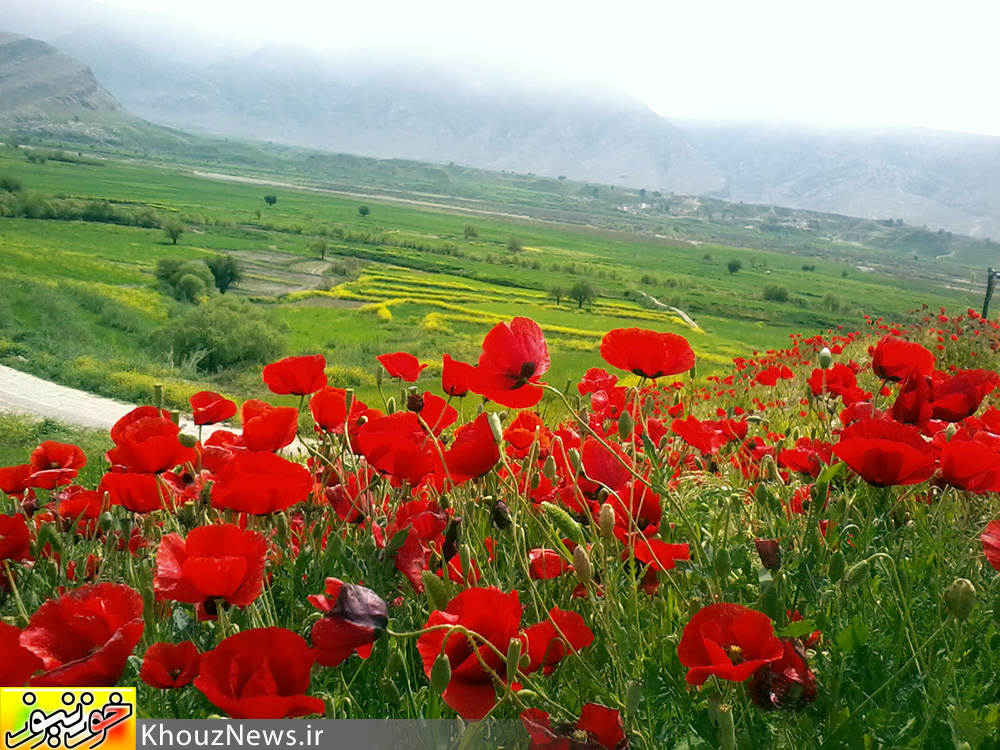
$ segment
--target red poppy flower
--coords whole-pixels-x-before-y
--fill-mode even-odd
[[[326,362],[322,354],[307,356],[296,356],[283,359],[265,366],[262,374],[263,380],[271,392],[280,395],[307,395],[315,392],[326,386],[328,382],[325,372]]]
[[[418,639],[418,648],[426,674],[429,679],[435,659],[443,652],[451,667],[451,680],[441,696],[446,703],[467,720],[481,720],[496,704],[493,677],[482,667],[483,662],[502,679],[506,673],[504,662],[485,644],[473,646],[465,635],[443,628],[424,632]],[[425,625],[425,629],[440,625],[462,626],[490,644],[501,653],[506,653],[510,639],[517,636],[522,612],[517,591],[506,594],[494,587],[465,589],[455,596],[445,609],[432,612]],[[450,634],[445,647],[445,635]]]
[[[29,462],[33,470],[30,480],[32,487],[49,490],[61,485],[67,484],[77,476],[79,469],[86,465],[86,457],[83,451],[76,445],[60,443],[53,441],[44,441],[33,451]]]
[[[534,412],[525,410],[518,413],[514,420],[506,427],[503,433],[503,441],[509,445],[508,455],[514,458],[523,458],[527,456],[533,445],[537,442],[539,451],[544,455],[550,448],[552,434],[538,414]]]
[[[0,652],[5,656],[0,663],[0,687],[22,687],[32,675],[43,667],[42,659],[20,644],[19,639],[21,630],[15,626],[0,622]]]
[[[690,560],[690,549],[688,543],[668,543],[656,538],[648,538],[639,534],[633,534],[625,537],[627,548],[640,563],[651,566],[651,570],[663,572],[675,568],[677,560]],[[622,532],[617,527],[615,531],[617,537]]]
[[[5,560],[18,561],[29,558],[30,548],[30,536],[28,527],[24,516],[20,514],[10,515],[0,515],[0,561]]]
[[[471,422],[459,428],[454,432],[452,442],[443,455],[449,478],[457,484],[485,475],[500,461],[500,454],[488,422],[488,416],[484,413]]]
[[[528,674],[541,670],[544,676],[550,674],[567,653],[579,651],[593,643],[594,635],[579,614],[552,608],[549,613],[549,619],[526,628],[521,636],[528,662],[522,671]]]
[[[46,601],[31,617],[29,623],[20,636],[20,643],[42,660],[46,672],[32,679],[29,684],[40,687],[105,687],[115,685],[122,676],[129,656],[142,635],[144,624],[142,617],[143,603],[141,594],[124,584],[100,583],[82,587],[53,600]]]
[[[639,376],[652,379],[686,372],[695,366],[695,356],[687,340],[681,336],[671,333],[663,333],[637,328],[612,329],[603,337],[600,348],[601,357],[611,365],[631,372]]]
[[[397,378],[407,382],[416,382],[421,372],[428,365],[422,365],[414,355],[404,352],[397,352],[379,355],[376,358],[383,366],[390,377]]]
[[[474,370],[474,366],[464,362],[452,359],[449,354],[444,354],[442,370],[442,389],[448,395],[454,397],[463,397],[468,393],[469,387],[468,382],[470,375]]]
[[[326,595],[309,595],[308,600],[325,614],[314,623],[311,634],[316,660],[321,665],[330,667],[337,666],[356,651],[364,660],[370,656],[374,640],[384,632],[388,625],[388,604],[372,590],[355,584],[347,584],[335,578],[327,578],[325,582]]]
[[[212,507],[223,508],[259,515],[283,510],[307,498],[313,487],[313,478],[308,469],[300,464],[289,461],[272,453],[244,451],[236,454],[219,472],[211,490]]]
[[[209,391],[202,391],[192,395],[189,400],[193,410],[193,421],[197,426],[220,423],[234,416],[237,411],[236,403],[216,393]]]
[[[989,522],[981,535],[981,540],[986,558],[990,565],[999,572],[1000,570],[1000,520],[996,520]]]
[[[928,376],[933,372],[936,359],[931,352],[919,344],[902,340],[887,334],[876,344],[872,357],[872,369],[874,374],[883,380],[900,381],[907,379],[911,375]]]
[[[429,392],[425,392],[421,394],[414,394],[409,398],[408,410],[419,415],[420,420],[429,428],[434,435],[439,436],[442,431],[454,423],[458,417],[458,412],[442,398]]]
[[[942,481],[957,488],[978,494],[1000,491],[1000,454],[995,447],[973,439],[959,439],[957,434],[952,440],[945,442],[941,449],[940,458],[940,472]]]
[[[781,658],[761,666],[751,677],[748,683],[748,692],[754,704],[764,710],[790,710],[802,708],[810,704],[815,700],[818,690],[815,676],[808,665],[805,648],[801,640],[797,638],[782,638],[783,653]]]
[[[0,467],[0,491],[12,496],[20,496],[31,487],[30,480],[31,476],[34,472],[33,467],[28,463],[18,465],[5,467]]]
[[[292,443],[296,437],[298,425],[298,410],[294,407],[277,407],[257,399],[250,399],[243,403],[242,414],[242,444],[248,451],[262,451],[275,452]]]
[[[618,381],[618,376],[612,374],[601,368],[594,367],[587,370],[577,386],[580,395],[610,390],[615,387]]]
[[[103,509],[103,492],[95,490],[88,490],[78,485],[70,485],[54,497],[58,502],[58,512],[61,517],[85,520],[90,520],[98,518]]]
[[[109,472],[102,477],[98,490],[100,494],[109,493],[111,505],[120,505],[135,513],[147,513],[163,509],[172,509],[175,504],[174,493],[166,482],[159,481],[157,475],[153,474],[120,472]]]
[[[840,397],[857,388],[857,379],[855,374],[846,364],[838,363],[829,369],[819,368],[814,369],[808,380],[813,395],[817,396],[827,393]]]
[[[707,455],[714,455],[729,442],[728,437],[719,430],[710,422],[704,422],[697,419],[692,414],[684,419],[674,419],[671,424],[671,430],[687,443]]]
[[[310,683],[310,671],[314,662],[313,655],[305,639],[293,632],[280,628],[264,628],[247,630],[226,638],[213,650],[202,656],[199,675],[193,683],[210,702],[235,719],[276,719],[325,713],[325,706],[321,699],[304,695]]]
[[[140,679],[149,686],[158,689],[174,689],[186,686],[197,676],[200,662],[200,655],[194,643],[189,640],[177,644],[158,642],[151,645],[144,655],[139,674]]]
[[[833,445],[820,440],[814,440],[808,437],[801,437],[796,442],[794,448],[781,450],[778,454],[777,461],[777,466],[808,475],[814,479],[819,475],[824,465],[830,464]]]
[[[977,369],[979,370],[962,370],[945,379],[933,379],[932,394],[930,402],[931,412],[930,418],[947,422],[957,422],[975,413],[985,397],[991,393],[1000,383],[1000,375],[996,371]]]
[[[539,386],[540,376],[548,370],[550,361],[543,334],[537,323],[530,319],[516,316],[510,323],[499,323],[485,335],[477,367],[470,376],[469,387],[472,391],[508,408],[526,408],[536,405],[544,393]]]
[[[936,467],[934,447],[922,437],[918,429],[912,426],[884,420],[869,419],[856,422],[842,430],[839,443],[832,448],[834,453],[870,484],[878,486],[910,485],[922,482],[930,478]]]
[[[257,599],[262,589],[267,543],[260,533],[229,524],[219,524],[194,528],[185,539],[175,533],[164,535],[156,556],[156,569],[153,584],[157,599],[191,603],[203,603],[217,598],[238,606],[245,606]]]
[[[549,714],[539,709],[528,709],[522,712],[519,717],[531,740],[528,750],[623,750],[628,747],[628,741],[625,735],[623,721],[618,711],[598,704],[588,703],[583,706],[580,717],[574,725],[551,725]]]
[[[434,471],[436,463],[436,439],[424,431],[416,414],[411,412],[398,412],[372,419],[359,427],[354,442],[357,452],[364,456],[371,466],[380,472],[416,484],[425,476]]]
[[[772,620],[765,615],[737,604],[717,603],[705,607],[695,614],[684,629],[678,650],[681,663],[688,668],[687,683],[697,686],[702,685],[711,674],[732,681],[743,681],[763,665],[781,658],[785,649],[774,633]]]
[[[545,580],[558,577],[572,569],[560,553],[552,549],[530,549],[528,553],[529,565],[529,578],[536,580]]]
[[[167,417],[161,416],[154,407],[139,407],[123,417],[112,427],[111,436],[116,446],[107,452],[107,459],[113,465],[122,467],[127,471],[137,473],[161,473],[181,464],[196,461],[197,451],[181,444],[178,438],[180,428]]]

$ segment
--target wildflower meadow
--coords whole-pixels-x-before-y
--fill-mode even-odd
[[[329,379],[323,355],[288,357],[263,368],[263,382],[286,406],[251,398],[240,405],[209,391],[189,400],[195,425],[223,425],[209,435],[183,433],[159,403],[138,407],[115,424],[106,456],[87,456],[77,446],[45,440],[18,465],[0,468],[0,686],[137,686],[141,715],[160,718],[359,718],[452,719],[454,747],[478,737],[488,746],[585,749],[806,748],[997,748],[1000,729],[1000,411],[997,405],[999,325],[976,314],[924,308],[897,322],[868,319],[863,330],[792,336],[769,351],[748,352],[723,373],[698,375],[698,352],[680,335],[635,328],[611,329],[568,391],[545,382],[551,361],[542,327],[518,316],[488,330],[477,362],[460,362],[443,350],[440,380],[421,374],[426,365],[405,351],[380,355],[379,403],[367,403]],[[75,483],[87,461],[104,467],[94,487]]]

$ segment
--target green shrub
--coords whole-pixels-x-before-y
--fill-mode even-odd
[[[268,363],[280,357],[285,347],[284,338],[275,321],[269,314],[245,301],[229,296],[217,296],[199,306],[185,309],[158,332],[157,337],[163,350],[170,353],[174,360],[189,363],[201,372],[214,372],[236,366],[252,366]]]
[[[764,300],[782,303],[788,302],[790,297],[788,289],[786,287],[779,285],[771,284],[764,287],[762,291],[762,296]]]

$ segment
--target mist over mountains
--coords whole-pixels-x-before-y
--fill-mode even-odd
[[[625,93],[524,79],[516,81],[462,64],[442,68],[431,64],[367,58],[322,56],[303,48],[275,44],[256,49],[157,15],[119,9],[86,0],[0,0],[0,28],[46,41],[81,64],[34,47],[40,66],[26,79],[0,57],[0,121],[10,123],[10,108],[25,106],[25,90],[39,94],[62,87],[65,101],[87,100],[111,112],[116,105],[151,122],[200,133],[268,141],[365,156],[412,159],[698,195],[906,222],[981,237],[1000,237],[1000,138],[921,129],[829,130],[665,119]],[[87,76],[103,86],[99,95]],[[7,91],[19,89],[16,101]]]

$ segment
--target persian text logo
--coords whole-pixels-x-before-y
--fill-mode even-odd
[[[4,750],[121,750],[136,750],[136,701],[135,688],[117,688],[0,688],[0,747]]]

